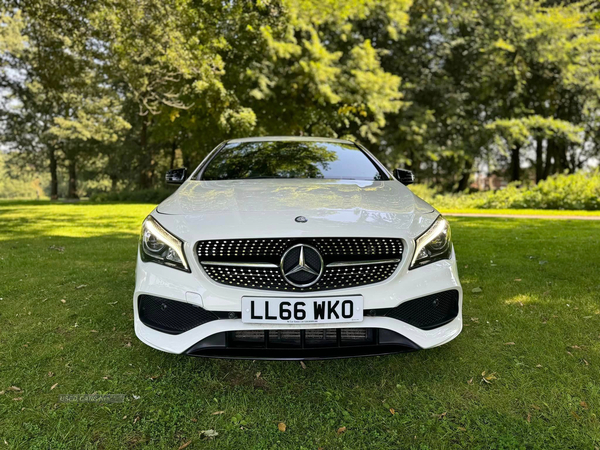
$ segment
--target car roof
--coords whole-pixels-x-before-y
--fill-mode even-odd
[[[225,142],[230,143],[256,142],[277,141],[316,142],[328,142],[337,143],[354,144],[354,142],[348,140],[331,138],[317,137],[293,136],[263,136],[261,137],[248,137],[246,138],[232,139]]]

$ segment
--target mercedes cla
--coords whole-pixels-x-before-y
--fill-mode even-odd
[[[435,347],[454,339],[462,330],[462,296],[449,224],[433,207],[417,197],[406,186],[414,181],[411,171],[396,169],[392,174],[359,143],[327,138],[263,137],[230,140],[220,144],[189,176],[184,168],[167,172],[167,182],[181,185],[177,191],[162,203],[144,220],[138,253],[134,299],[135,332],[141,341],[161,351],[195,356],[261,359],[315,359],[386,354]]]

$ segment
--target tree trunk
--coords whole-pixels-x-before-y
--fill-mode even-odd
[[[58,200],[58,188],[57,165],[57,161],[54,147],[49,146],[48,150],[50,163],[49,169],[50,167],[51,181],[50,187],[51,193],[50,191],[51,200]]]
[[[543,149],[543,142],[540,138],[536,138],[536,162],[535,166],[536,170],[536,183],[538,183],[543,179],[544,173]]]
[[[566,143],[565,142],[561,142],[561,144],[559,148],[561,165],[561,172],[568,171],[568,173],[573,173],[574,171],[570,163],[568,155],[568,147]]]
[[[191,163],[189,155],[185,154],[182,154],[183,162],[183,167],[187,167],[187,168],[191,167]]]
[[[555,141],[549,138],[547,142],[546,155],[546,160],[544,165],[544,169],[542,179],[546,179],[551,173],[552,168],[553,164],[553,159],[555,156]]]
[[[113,192],[117,190],[117,184],[119,179],[118,176],[114,175],[110,175],[111,183],[111,191],[113,191]]]
[[[69,181],[68,184],[68,193],[67,197],[70,199],[79,199],[77,192],[77,183],[76,168],[76,164],[74,160],[70,160],[68,164]]]
[[[520,145],[516,145],[512,148],[511,157],[511,181],[520,181]]]
[[[458,192],[461,192],[465,190],[469,187],[469,182],[474,162],[474,161],[470,159],[465,161],[461,177],[458,184],[457,189]]]
[[[176,141],[173,141],[171,150],[170,161],[170,168],[171,170],[174,169],[174,165],[176,154],[177,145]]]
[[[148,124],[146,118],[147,117],[143,117],[142,124],[140,139],[141,154],[144,159],[141,163],[140,178],[140,187],[143,189],[147,189],[152,187],[152,177],[153,171],[152,167],[154,163],[150,148],[148,145],[147,131]]]

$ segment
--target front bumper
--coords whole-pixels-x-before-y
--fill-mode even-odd
[[[136,274],[136,286],[133,299],[135,331],[138,338],[149,346],[165,352],[200,356],[263,359],[308,359],[376,355],[436,347],[454,339],[462,331],[462,290],[458,276],[454,253],[451,259],[437,262],[414,270],[408,270],[408,258],[400,265],[394,275],[384,282],[353,288],[327,291],[327,295],[345,295],[358,294],[363,296],[365,310],[385,311],[411,300],[446,291],[455,290],[458,294],[458,314],[449,323],[427,330],[376,312],[374,316],[366,315],[363,321],[358,323],[314,324],[291,325],[285,324],[245,324],[239,318],[242,296],[265,296],[284,297],[287,293],[263,291],[219,285],[206,276],[196,260],[189,258],[191,274],[149,262],[143,262],[138,255]],[[341,345],[326,351],[314,351],[301,347],[299,351],[281,351],[275,348],[267,348],[234,349],[229,345],[227,336],[237,331],[302,330],[333,329],[364,329],[375,330],[376,342],[350,350],[350,346]],[[208,311],[218,312],[219,319],[210,321],[180,334],[169,334],[149,327],[141,321],[138,309],[138,299],[140,295],[149,295],[191,304],[201,307]],[[319,292],[293,293],[290,297],[303,297],[320,296]]]

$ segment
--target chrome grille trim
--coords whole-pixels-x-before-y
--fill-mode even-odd
[[[398,259],[386,259],[384,260],[362,261],[335,262],[327,264],[326,268],[327,267],[337,267],[358,266],[378,264],[398,263],[402,260]]]
[[[202,265],[225,266],[240,267],[244,267],[267,268],[276,268],[279,267],[275,264],[269,263],[251,262],[247,263],[243,262],[229,262],[207,261],[199,261]]]
[[[236,287],[277,291],[303,292],[350,288],[384,281],[393,275],[401,262],[404,246],[400,238],[327,238],[281,238],[216,240],[198,241],[196,248],[198,259],[207,276],[217,283]],[[300,243],[314,247],[322,256],[324,268],[322,276],[313,286],[297,287],[290,284],[283,277],[280,266],[282,257],[287,250]]]

